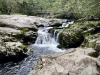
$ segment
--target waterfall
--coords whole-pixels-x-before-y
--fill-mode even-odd
[[[59,42],[59,36],[62,31],[61,31],[57,34],[56,38],[56,42],[60,43]]]
[[[53,27],[40,27],[38,30],[38,36],[36,40],[35,44],[32,45],[36,47],[41,47],[39,48],[44,47],[48,48],[48,50],[51,50],[55,52],[62,52],[65,51],[56,47],[59,45],[59,35],[61,32],[62,31],[59,32],[55,30],[54,30],[53,34],[52,34],[48,32],[50,28],[51,29]]]
[[[63,22],[62,27],[68,27],[70,25],[68,23],[64,23]]]
[[[49,45],[53,45],[57,46],[59,43],[58,42],[58,38],[60,33],[56,34],[56,29],[53,34],[49,33],[48,32],[50,28],[53,28],[51,27],[41,27],[43,28],[39,28],[38,31],[38,36],[36,40],[35,45],[47,46],[47,45],[51,46]]]
[[[55,39],[56,43],[60,44],[59,43],[59,36],[62,31],[61,29],[59,32],[56,30],[54,30],[53,36]]]

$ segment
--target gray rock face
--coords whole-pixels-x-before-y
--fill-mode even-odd
[[[4,26],[5,25],[11,27],[19,28],[28,27],[32,28],[34,25],[41,26],[41,25],[46,26],[54,25],[59,24],[57,25],[64,23],[62,22],[66,22],[68,20],[54,19],[48,19],[40,17],[33,16],[21,15],[0,15],[0,26]]]
[[[59,53],[51,55],[42,56],[40,60],[37,61],[33,68],[28,75],[99,75],[100,73],[99,73],[97,65],[97,60],[99,59],[89,56],[90,53],[94,53],[96,51],[91,48],[85,48],[87,49],[83,48],[85,49],[77,48],[72,48],[74,49],[69,49],[69,50],[63,53]]]

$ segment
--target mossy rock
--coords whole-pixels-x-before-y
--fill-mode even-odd
[[[29,35],[31,36],[24,36],[23,41],[26,45],[27,44],[35,43],[36,39],[36,37]]]
[[[71,48],[80,46],[84,39],[84,37],[80,32],[76,32],[71,31],[67,32],[62,32],[59,36],[60,43],[63,47],[67,48]]]
[[[17,62],[23,60],[27,55],[28,57],[29,50],[28,52],[27,45],[26,47],[23,43],[19,42],[5,42],[2,44],[0,44],[0,65],[2,63],[13,62]]]
[[[27,32],[31,30],[33,31],[37,31],[37,28],[35,27],[30,28],[24,27],[25,28],[21,28],[21,33],[23,33]]]
[[[96,44],[96,40],[92,40],[87,43],[87,47],[94,48],[95,48]]]
[[[25,28],[21,28],[21,34],[13,35],[11,36],[14,37],[18,40],[17,41],[23,42],[22,43],[26,44],[30,43],[30,44],[35,42],[35,41],[37,37],[37,29],[35,28],[36,29],[32,28],[31,28],[23,27]]]
[[[80,45],[82,43],[81,47],[82,46],[95,48],[94,47],[96,46],[95,42],[97,41],[90,42],[92,41],[87,40],[89,39],[93,40],[94,37],[95,39],[94,34],[96,34],[100,32],[100,25],[99,21],[86,21],[82,20],[84,21],[80,21],[74,22],[71,26],[70,24],[69,28],[64,29],[64,30],[60,35],[60,44],[66,47],[76,47]],[[88,37],[88,39],[85,38]],[[83,41],[84,39],[84,43]]]

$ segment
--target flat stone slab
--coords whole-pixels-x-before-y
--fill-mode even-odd
[[[56,19],[50,19],[39,17],[34,16],[20,15],[0,15],[0,26],[7,26],[16,28],[16,27],[20,28],[27,27],[33,27],[35,25],[42,25],[46,26],[53,25],[57,23],[62,23],[67,21],[68,20]]]
[[[9,33],[7,34],[12,33],[16,33],[17,35],[17,33],[21,34],[21,31],[16,29],[4,27],[0,27],[0,33]]]

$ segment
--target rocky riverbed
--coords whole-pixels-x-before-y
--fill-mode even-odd
[[[60,30],[61,31],[59,35],[59,41],[60,45],[57,47],[62,48],[69,48],[67,51],[49,55],[43,55],[36,63],[31,70],[28,75],[100,75],[100,35],[100,22],[98,21],[83,21],[85,22],[79,21],[75,21],[75,23],[71,25],[70,24],[67,28],[65,27],[61,28],[59,27],[63,24],[61,23],[66,23],[69,21],[65,19],[51,19],[33,16],[21,15],[0,15],[0,63],[4,63],[14,61],[12,62],[17,62],[22,60],[26,57],[31,54],[31,53],[30,49],[26,48],[29,46],[27,45],[34,44],[35,42],[37,37],[37,33],[38,27],[52,27],[54,28],[50,30],[50,34],[51,32],[57,29],[57,34]]]
[[[63,48],[63,47],[67,48],[71,48],[72,49],[68,49],[66,52],[62,53],[58,53],[51,55],[46,55],[41,57],[36,63],[33,67],[33,68],[28,75],[99,75],[100,73],[100,61],[99,63],[100,59],[99,61],[100,55],[100,25],[99,21],[89,21],[81,22],[83,21],[80,21],[76,22],[68,27],[69,28],[64,28],[60,34],[59,38],[60,46],[57,47]],[[51,29],[50,31],[52,34],[52,31],[59,29],[55,27],[56,28]],[[77,47],[79,48],[74,48]],[[59,33],[59,30],[58,31]]]
[[[68,20],[54,19],[48,19],[40,17],[33,16],[21,15],[0,15],[0,63],[3,63],[11,61],[16,61],[14,62],[21,60],[26,57],[26,56],[30,54],[30,50],[27,49],[27,45],[29,45],[35,43],[37,36],[37,28],[43,26],[41,27],[46,26],[51,26],[55,25],[53,26],[61,25],[62,23],[67,21]]]

